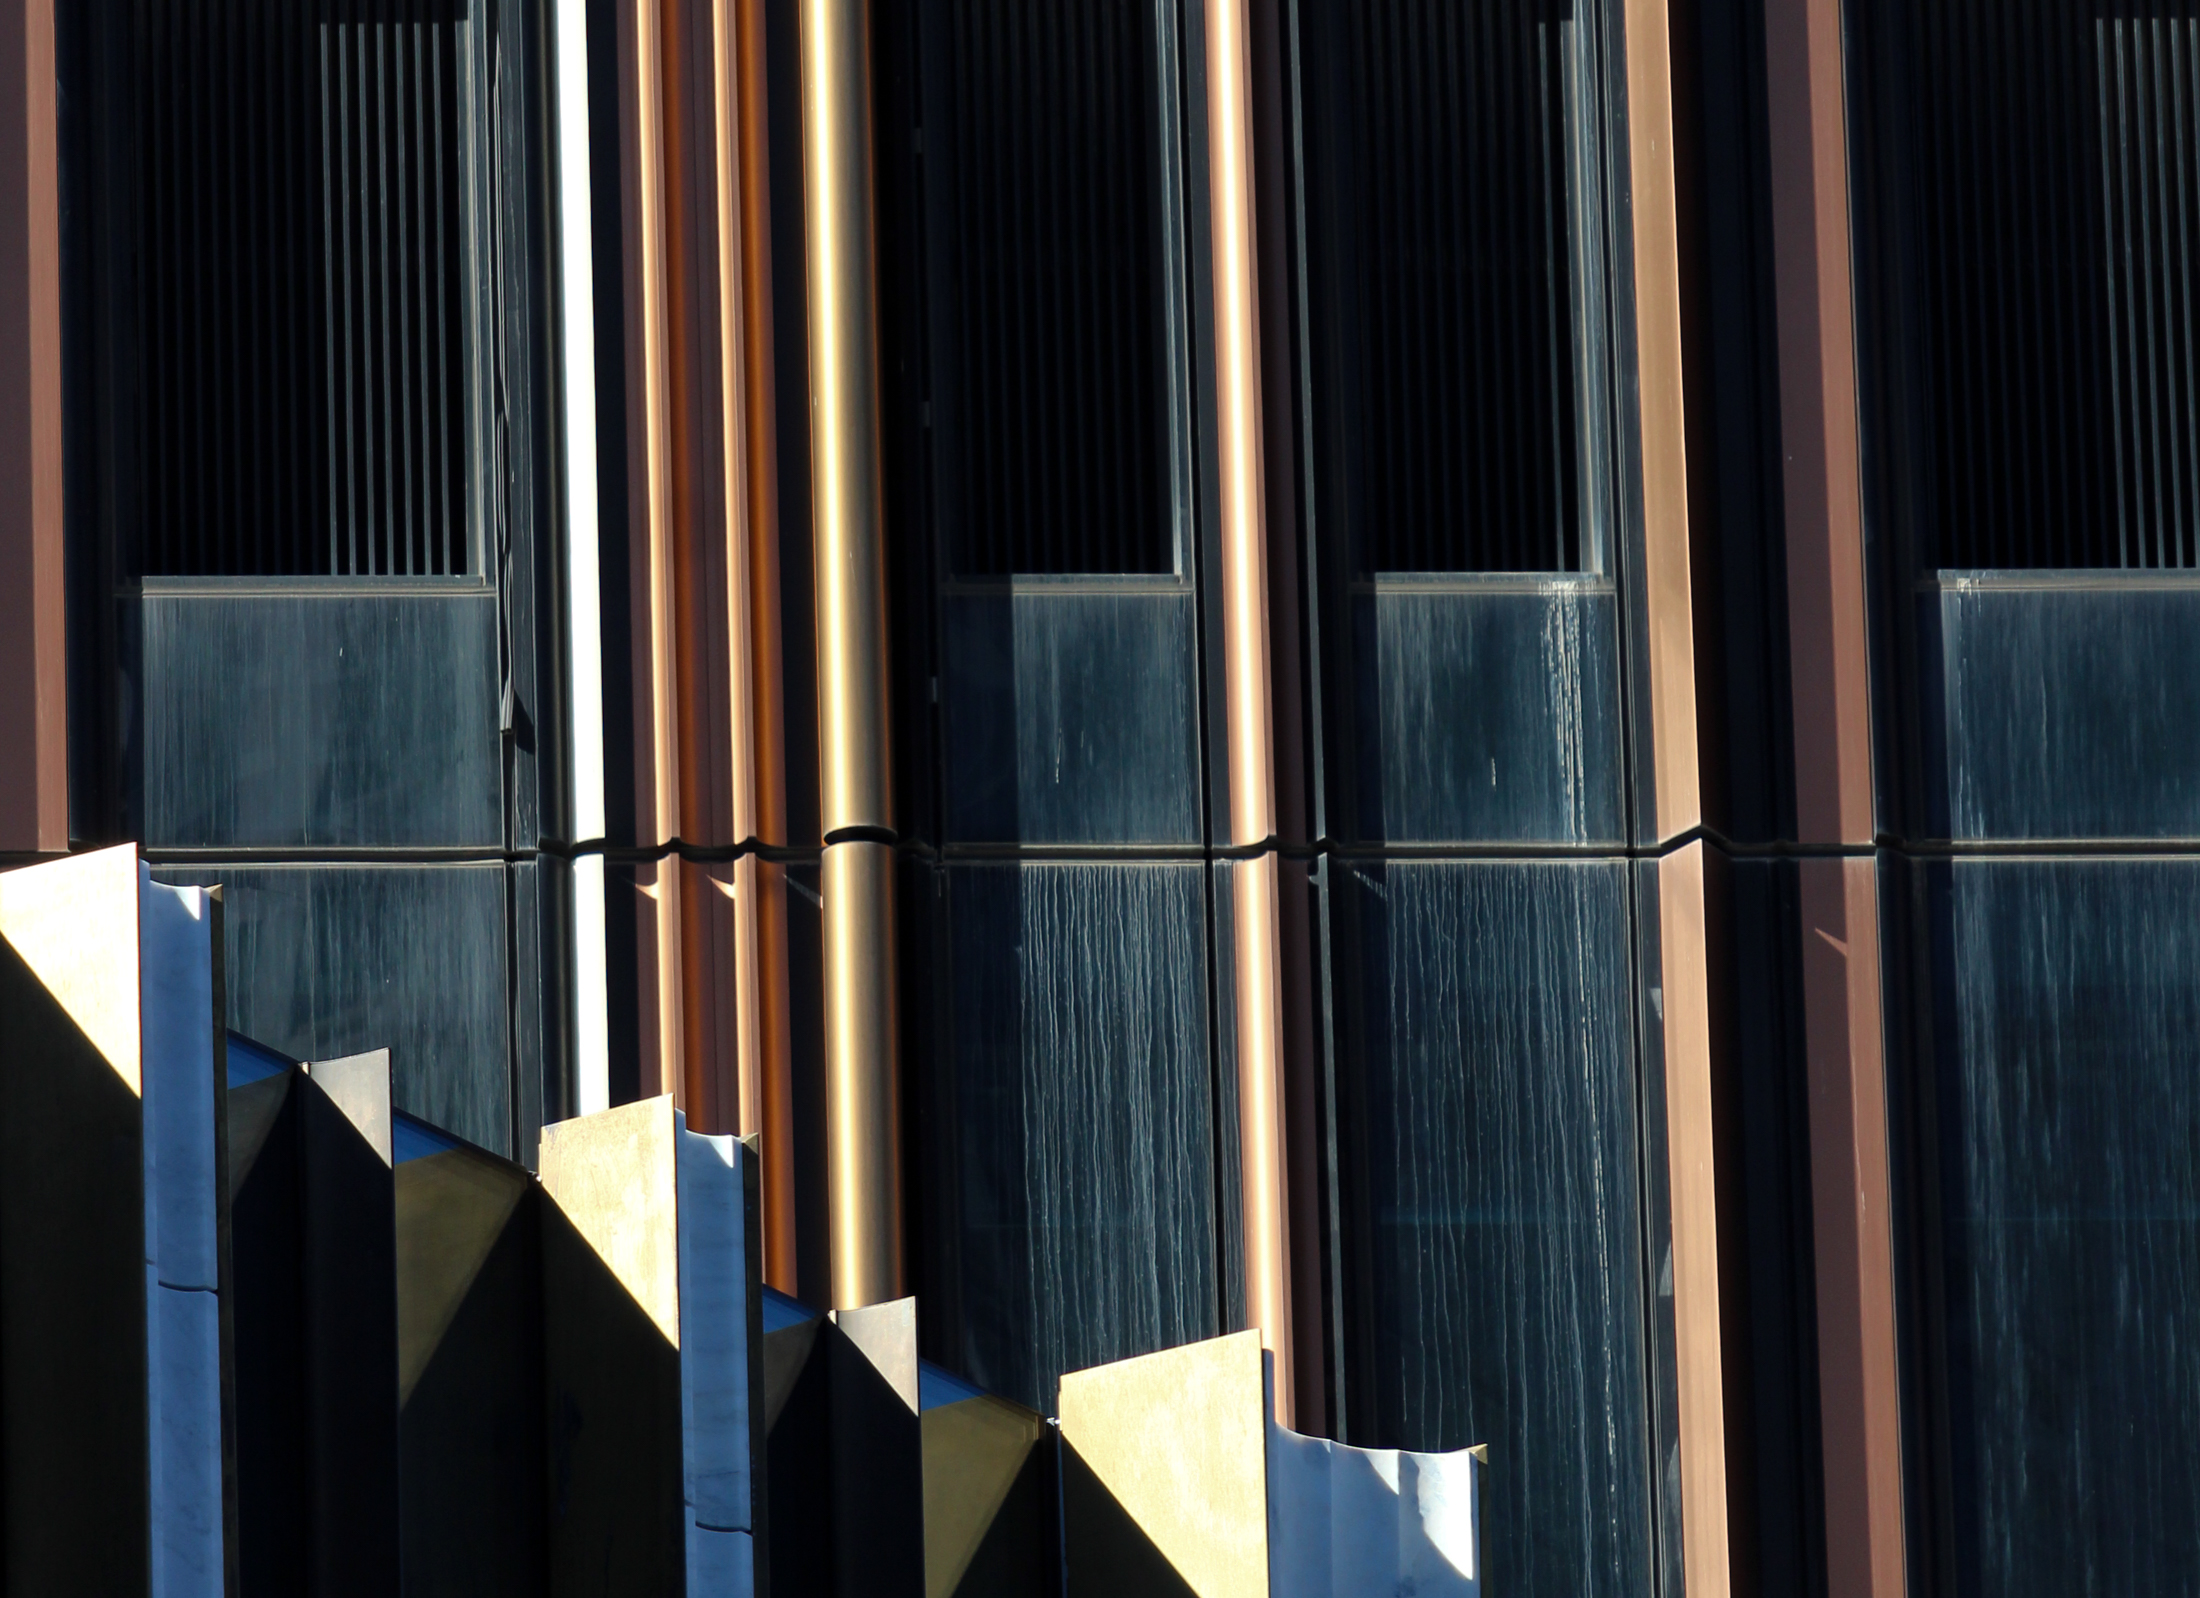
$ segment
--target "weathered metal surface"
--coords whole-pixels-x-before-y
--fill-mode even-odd
[[[1041,591],[952,595],[942,603],[943,680],[941,684],[947,838],[963,842],[1094,843],[1189,843],[1200,839],[1194,607],[1189,590]]]
[[[1346,1400],[1354,1442],[1437,1451],[1488,1442],[1493,1463],[1482,1508],[1492,1591],[1635,1594],[1652,1564],[1647,1318],[1626,866],[1607,863],[1396,863],[1352,869],[1340,887],[1358,924],[1362,1070],[1340,1074],[1351,1203],[1344,1267],[1354,1382]]]
[[[1217,1330],[1212,1113],[1207,1042],[1202,866],[1031,865],[954,868],[948,882],[956,1213],[936,1223],[956,1229],[962,1328],[954,1359],[972,1380],[1049,1413],[1059,1373],[1208,1336]]]
[[[1527,589],[1461,585],[1389,587],[1357,595],[1358,837],[1395,842],[1539,841],[1578,843],[1618,840],[1622,830],[1617,600],[1609,589],[1558,582]]]
[[[143,602],[143,838],[148,847],[494,845],[503,843],[496,599],[484,591],[400,598],[335,591],[293,595],[152,593]]]
[[[1944,583],[1936,603],[1926,599],[1924,653],[1937,655],[1945,746],[1944,786],[1928,797],[1928,823],[1957,840],[2200,836],[2200,673],[2200,587],[2174,579],[2093,582],[2056,580],[1987,585],[1959,580]]]
[[[2191,1419],[2200,1412],[2200,1345],[2188,1330],[2200,1298],[2200,1098],[2191,1091],[2200,1062],[2200,861],[1967,861],[1934,870],[1939,1028],[1937,1112],[1953,1556],[1964,1593],[2174,1591],[2200,1566],[2200,1457],[2192,1447]]]
[[[282,865],[168,867],[158,873],[164,882],[224,885],[229,1025],[295,1058],[327,1059],[385,1046],[391,1050],[392,1105],[499,1153],[512,1141],[507,983],[506,866],[492,863],[446,866]]]

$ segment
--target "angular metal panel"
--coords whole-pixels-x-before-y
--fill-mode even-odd
[[[391,1051],[393,1106],[494,1151],[505,1151],[511,1139],[505,866],[493,864],[389,867],[345,865],[162,868],[161,881],[224,885],[229,1025],[296,1059],[327,1059],[385,1046]]]
[[[2200,586],[2162,579],[2120,585],[1986,586],[1958,580],[1945,584],[1938,598],[1938,655],[1944,699],[1946,786],[1933,808],[1944,802],[1948,836],[1959,839],[2200,837]]]
[[[143,837],[148,847],[500,845],[503,841],[496,599],[478,590],[436,596],[153,593],[143,600]]]
[[[1339,889],[1357,901],[1363,1071],[1340,1082],[1350,1210],[1345,1266],[1353,1384],[1346,1401],[1355,1443],[1438,1451],[1487,1442],[1491,1464],[1482,1509],[1491,1591],[1636,1594],[1651,1567],[1651,1481],[1641,1183],[1626,866],[1616,863],[1393,863],[1350,870]]]
[[[1617,600],[1608,589],[1557,583],[1531,588],[1454,586],[1386,587],[1355,597],[1358,662],[1358,837],[1396,842],[1542,841],[1574,843],[1617,841],[1622,831]]]
[[[1036,865],[955,867],[949,877],[955,1212],[938,1223],[957,1228],[963,1329],[952,1359],[968,1377],[1045,1413],[1052,1410],[1059,1373],[1208,1336],[1217,1331],[1212,1109],[1207,1048],[1203,868],[1198,865]]]
[[[2200,1413],[2200,1343],[2191,1330],[2200,1305],[2200,1123],[2200,861],[1966,861],[1934,871],[1943,1051],[1936,1064],[1950,1493],[1962,1593],[2179,1591],[2200,1567],[2200,1458],[2192,1444],[2192,1418]]]
[[[1192,843],[1200,840],[1194,610],[1190,591],[1171,588],[1109,592],[1090,589],[949,595],[942,603],[945,832],[953,841],[1055,843]]]

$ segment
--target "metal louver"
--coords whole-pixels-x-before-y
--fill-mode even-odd
[[[141,570],[148,576],[398,577],[464,575],[475,568],[467,514],[471,387],[468,240],[479,211],[473,176],[480,73],[461,0],[360,0],[324,7],[269,0],[139,0],[135,23],[140,251]]]
[[[1168,370],[1162,299],[1163,178],[1154,99],[1154,9],[1135,0],[930,0],[924,12],[928,54],[943,65],[948,106],[927,117],[934,198],[930,216],[952,270],[946,289],[953,331],[934,348],[949,488],[944,505],[950,565],[959,576],[1175,572],[1166,426]]]
[[[1320,231],[1337,259],[1339,372],[1357,441],[1356,562],[1367,573],[1573,572],[1585,569],[1577,382],[1576,188],[1571,157],[1576,31],[1570,8],[1548,0],[1317,0],[1307,58],[1309,159],[1322,163],[1329,208]]]
[[[2193,260],[2200,247],[2200,27],[2189,4],[2105,5],[2092,0],[1943,0],[1915,4],[1875,5],[1893,52],[1869,103],[1899,182],[1903,334],[1888,354],[1906,365],[1921,452],[1909,467],[1924,564],[1957,570],[2182,568],[2200,559],[2200,307]]]

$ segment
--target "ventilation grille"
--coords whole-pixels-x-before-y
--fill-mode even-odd
[[[926,6],[927,52],[946,60],[952,101],[934,162],[952,165],[933,185],[935,222],[951,240],[953,333],[946,351],[934,351],[943,449],[952,452],[942,510],[952,567],[959,575],[1169,573],[1176,569],[1165,429],[1168,371],[1163,327],[1160,163],[1153,98],[1153,15],[1150,0],[946,0]]]
[[[139,130],[141,569],[152,576],[388,576],[464,574],[469,568],[462,231],[462,32],[450,4],[379,5],[375,22],[289,0],[221,4],[142,0],[135,17]]]
[[[2121,16],[2091,0],[2008,0],[1991,5],[1885,5],[1907,57],[1908,124],[1888,130],[1904,142],[1915,233],[1913,325],[1928,476],[1917,501],[1931,519],[1921,546],[1932,565],[1957,569],[2191,567],[2200,512],[2200,293],[2193,262],[2200,245],[2200,32],[2183,6],[2143,6],[2144,16]]]
[[[1396,573],[1582,570],[1568,149],[1571,23],[1547,0],[1331,0],[1331,36],[1344,52],[1328,93],[1311,97],[1315,138],[1334,155],[1336,248],[1351,258],[1358,302],[1347,309],[1358,376],[1358,557],[1363,569]]]

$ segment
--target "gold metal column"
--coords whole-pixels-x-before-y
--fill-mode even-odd
[[[1220,530],[1231,842],[1240,846],[1272,841],[1276,829],[1259,331],[1252,156],[1251,74],[1245,0],[1206,0],[1205,23],[1220,486]],[[1277,1417],[1287,1424],[1293,1419],[1295,1386],[1285,1169],[1285,1104],[1277,858],[1272,848],[1232,868],[1235,997],[1247,1321],[1274,1356]]]
[[[896,1059],[886,632],[872,209],[868,7],[864,0],[801,0],[802,104],[820,742],[828,1189],[833,1307],[861,1307],[903,1294],[898,1072]]]

